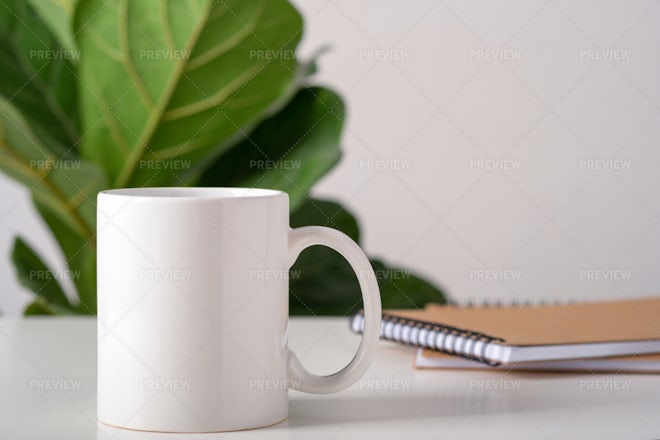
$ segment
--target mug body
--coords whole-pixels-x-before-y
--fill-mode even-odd
[[[98,258],[98,420],[110,425],[140,430],[174,432],[213,432],[254,428],[273,424],[286,418],[288,410],[286,366],[287,362],[288,278],[287,254],[288,196],[280,191],[234,188],[144,188],[103,191],[98,196],[97,236]]]

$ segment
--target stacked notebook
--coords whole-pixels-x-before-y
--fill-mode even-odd
[[[430,305],[422,310],[386,310],[383,315],[381,338],[419,347],[415,363],[418,368],[487,368],[491,366],[504,366],[509,369],[519,369],[660,372],[660,297],[632,300],[556,305],[489,307],[469,307]],[[352,318],[351,327],[355,332],[361,332],[364,317],[359,313]]]

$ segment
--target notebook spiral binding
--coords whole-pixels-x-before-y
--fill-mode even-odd
[[[490,360],[485,357],[486,350],[489,344],[495,342],[506,342],[502,339],[494,337],[481,333],[425,321],[410,319],[383,314],[382,318],[380,335],[381,339],[393,341],[417,347],[432,349],[483,363],[492,366],[497,366],[501,363]],[[351,318],[350,325],[353,332],[362,333],[364,328],[364,315],[359,311]]]

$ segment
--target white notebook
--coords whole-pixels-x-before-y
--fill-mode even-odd
[[[656,373],[660,372],[660,354],[649,354],[651,355],[629,356],[601,358],[571,359],[545,361],[512,363],[506,365],[506,369],[526,371],[578,371]],[[415,360],[415,367],[423,369],[477,369],[492,368],[480,362],[439,352],[429,352],[419,348]]]

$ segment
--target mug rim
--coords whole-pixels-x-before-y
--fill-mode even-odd
[[[119,188],[100,191],[98,195],[117,197],[122,197],[135,199],[158,200],[227,200],[267,198],[286,195],[284,191],[270,189],[237,187],[141,187],[137,188]]]

